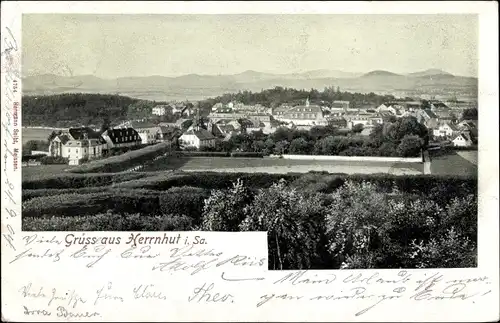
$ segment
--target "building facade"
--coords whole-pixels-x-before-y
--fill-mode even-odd
[[[152,108],[152,113],[153,115],[162,116],[166,115],[167,111],[167,107],[163,105],[159,105]]]
[[[139,134],[135,129],[131,128],[116,128],[112,129],[107,129],[102,135],[103,139],[106,141],[108,149],[116,148],[133,147],[141,144],[142,140]]]
[[[199,127],[192,129],[185,132],[180,136],[179,141],[180,145],[185,148],[188,147],[195,147],[198,149],[206,147],[214,147],[216,138],[214,135],[207,130]]]
[[[459,147],[468,147],[472,146],[473,143],[470,137],[467,133],[462,133],[460,134],[452,140],[454,146]]]
[[[306,100],[306,104],[303,106],[297,106],[286,108],[285,107],[275,110],[273,116],[276,120],[285,122],[290,123],[296,126],[311,126],[320,125],[324,126],[328,125],[328,120],[324,116],[323,112],[320,106],[316,105],[310,105],[308,100]]]
[[[71,165],[76,165],[81,164],[82,160],[89,159],[89,160],[101,157],[107,146],[105,140],[95,130],[85,127],[80,128],[71,128],[54,137],[49,144],[49,156],[68,158],[68,163]]]

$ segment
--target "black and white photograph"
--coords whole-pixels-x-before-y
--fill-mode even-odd
[[[477,14],[70,14],[27,14],[22,14],[22,230],[27,232],[136,231],[169,231],[267,232],[268,270],[469,268],[477,267],[478,189],[478,110],[496,108],[479,106],[478,94],[479,20]]]

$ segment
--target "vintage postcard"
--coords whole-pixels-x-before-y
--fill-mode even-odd
[[[497,2],[2,2],[1,36],[2,274],[2,321],[201,321],[409,322],[448,321],[483,322],[499,320],[498,171],[498,8]]]

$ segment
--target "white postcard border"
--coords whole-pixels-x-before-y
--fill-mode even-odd
[[[2,11],[2,205],[2,319],[8,321],[70,321],[74,320],[109,321],[127,320],[136,321],[416,321],[491,321],[499,319],[498,170],[498,8],[497,2],[306,2],[100,2],[2,2]],[[217,271],[209,269],[196,274],[151,272],[152,263],[147,260],[123,259],[124,246],[111,247],[107,261],[88,267],[92,259],[63,259],[59,262],[48,262],[33,258],[17,262],[12,261],[23,250],[29,247],[32,252],[48,248],[42,244],[28,244],[21,229],[21,109],[21,14],[36,13],[203,13],[207,14],[250,13],[337,13],[404,14],[466,13],[479,14],[479,97],[480,113],[479,182],[478,269],[414,270],[387,270],[329,271],[340,280],[359,273],[365,278],[377,273],[388,280],[402,278],[409,274],[422,279],[439,273],[449,280],[488,277],[490,284],[478,287],[477,291],[486,295],[473,301],[418,301],[407,299],[387,300],[360,315],[354,315],[376,303],[372,300],[329,303],[301,302],[292,299],[278,300],[256,307],[265,295],[285,295],[289,298],[332,293],[328,286],[293,286],[273,283],[283,277],[285,272],[268,272],[259,267],[245,266],[241,268],[220,266]],[[209,247],[220,250],[229,257],[244,255],[256,262],[267,254],[265,233],[200,233],[186,232],[181,235],[190,239],[199,234],[210,241]],[[23,306],[41,310],[46,308],[54,289],[60,298],[53,301],[63,303],[64,293],[77,293],[86,300],[79,313],[87,313],[87,317],[73,318],[63,315],[61,310],[53,308],[54,316],[24,315]],[[207,303],[186,300],[196,287],[213,282],[221,295],[232,294],[234,302],[219,301]],[[153,283],[168,296],[167,300],[133,298],[132,288]],[[43,285],[45,297],[26,297],[19,290],[32,285],[34,295]],[[370,293],[381,295],[388,292],[387,286],[370,286]],[[105,235],[127,239],[130,233],[112,232]],[[67,232],[54,233],[57,239],[64,241]],[[230,282],[227,277],[249,279],[246,281]],[[308,271],[312,275],[322,275],[326,272]],[[52,234],[38,233],[50,239]],[[16,128],[18,140],[13,144]],[[14,170],[15,158],[19,167]],[[88,231],[87,235],[99,235]],[[96,305],[91,305],[97,297]]]

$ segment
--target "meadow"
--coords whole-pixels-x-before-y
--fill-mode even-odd
[[[361,174],[380,173],[407,174],[421,174],[423,171],[423,164],[419,163],[399,163],[377,162],[361,162],[306,160],[295,160],[271,158],[243,158],[221,157],[180,157],[166,156],[145,165],[142,171],[157,171],[170,170],[197,171],[238,172],[250,172],[279,173],[284,174],[290,172],[306,173],[312,171],[323,171],[331,173]]]

